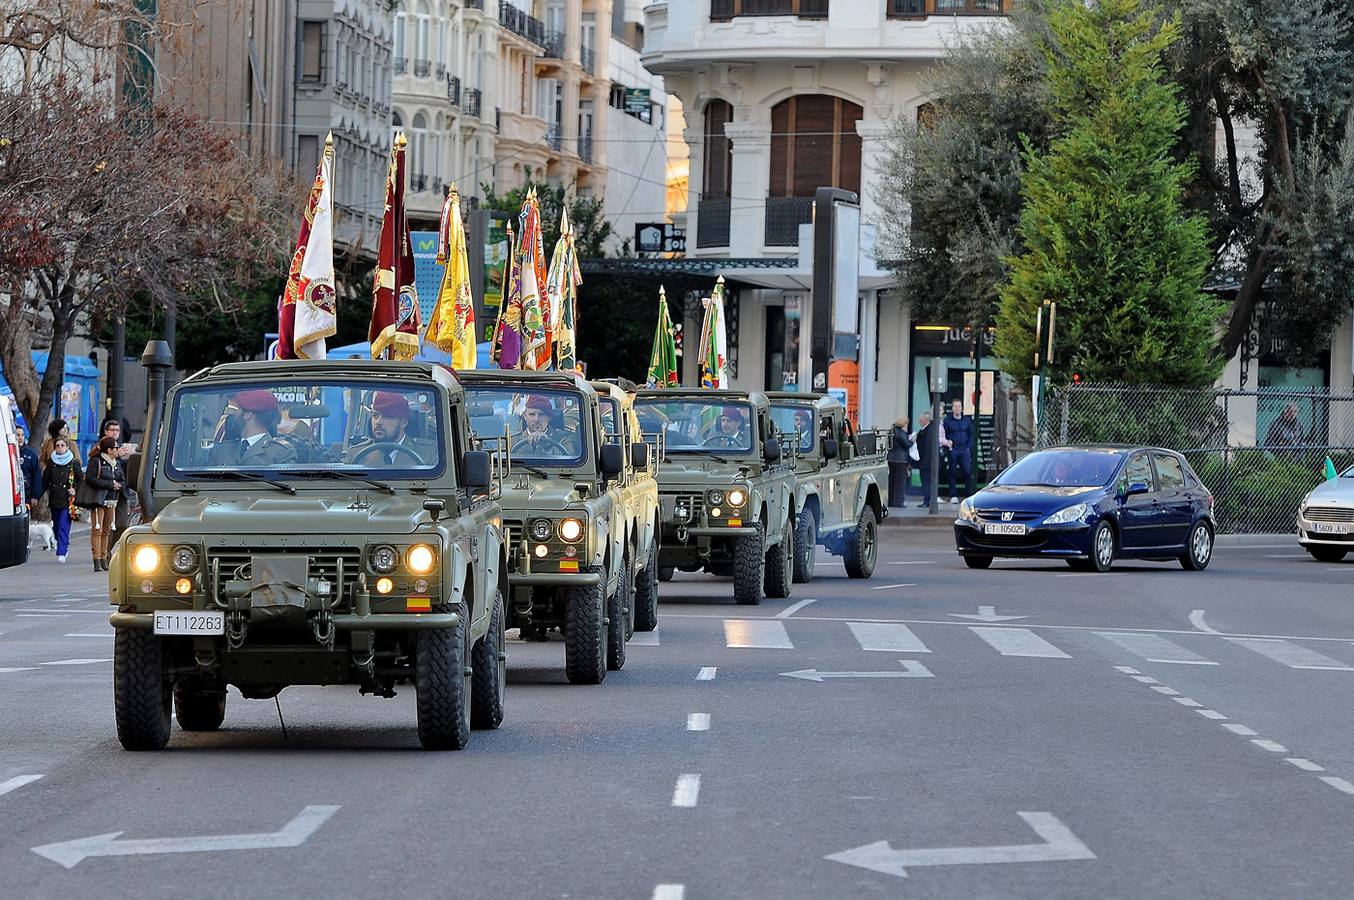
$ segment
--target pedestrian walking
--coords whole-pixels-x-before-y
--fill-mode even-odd
[[[101,439],[111,437],[115,443],[115,452],[123,467],[125,476],[129,458],[134,449],[133,445],[124,443],[124,439],[129,433],[123,420],[107,417],[100,426]],[[124,489],[121,493],[115,511],[111,543],[107,546],[107,553],[111,554],[112,547],[119,540],[129,524],[131,491],[126,488],[124,477]]]
[[[964,414],[962,399],[953,400],[951,412],[944,420],[944,430],[949,442],[948,480],[949,484],[949,502],[956,505],[960,500],[956,473],[962,476],[964,485],[963,496],[968,496],[973,493],[972,470],[972,452],[974,437],[973,418]]]
[[[43,491],[43,485],[39,455],[27,444],[27,434],[23,428],[17,428],[20,460],[25,490],[25,502],[31,515],[35,504],[39,499]]]
[[[55,443],[58,438],[63,439],[67,442],[68,449],[74,454],[75,459],[83,470],[83,461],[73,435],[70,434],[67,422],[63,419],[55,419],[48,425],[47,435],[39,451],[40,468],[45,472],[55,448]]]
[[[125,468],[117,453],[116,438],[106,435],[99,443],[92,455],[85,474],[86,480],[93,490],[91,513],[91,550],[95,571],[108,571],[107,557],[112,547],[112,533],[115,527],[117,506],[126,491]]]
[[[892,441],[888,455],[889,479],[889,507],[894,508],[903,508],[906,504],[906,491],[911,475],[911,464],[914,460],[915,444],[909,432],[910,420],[906,417],[899,417],[892,426]]]
[[[43,473],[56,542],[57,562],[63,564],[67,561],[71,524],[74,516],[76,491],[85,478],[79,460],[66,438],[57,436]]]

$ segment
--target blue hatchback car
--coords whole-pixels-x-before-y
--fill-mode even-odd
[[[1159,448],[1116,446],[1069,446],[1046,449],[1027,455],[1001,473],[988,487],[963,501],[954,524],[957,549],[970,568],[989,568],[994,557],[1062,558],[1075,569],[1107,572],[1116,558],[1178,560],[1186,570],[1203,571],[1211,560],[1215,530],[1212,495],[1180,454]]]

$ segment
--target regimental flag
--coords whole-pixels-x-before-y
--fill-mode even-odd
[[[372,309],[368,338],[373,358],[412,359],[418,354],[422,324],[415,282],[415,269],[405,205],[405,153],[407,138],[399,132],[394,139],[388,172],[384,213],[378,250],[378,261],[374,279]]]
[[[336,333],[336,296],[333,257],[333,142],[331,133],[326,139],[324,150],[303,215],[303,221],[289,269],[287,283],[279,310],[279,335],[277,359],[303,358],[317,359],[326,357],[326,338]]]
[[[660,286],[658,320],[651,355],[651,361],[645,385],[649,388],[666,388],[677,387],[679,383],[675,338],[664,287]]]
[[[506,225],[507,245],[507,258],[504,289],[496,321],[491,356],[492,361],[502,369],[515,369],[521,361],[521,318],[520,293],[515,293],[513,287],[518,277],[515,250],[515,234],[511,221]]]
[[[474,308],[469,269],[466,235],[461,213],[459,192],[453,185],[444,204],[439,232],[437,262],[445,267],[438,298],[425,338],[450,355],[452,368],[463,370],[476,368],[477,353]]]
[[[519,292],[521,313],[522,355],[520,368],[528,370],[547,370],[552,368],[552,342],[547,302],[543,292],[548,280],[544,253],[539,204],[534,189],[529,194],[522,210],[519,244],[517,249],[519,278],[513,285]]]
[[[577,314],[577,290],[582,281],[574,240],[574,232],[566,207],[562,210],[559,240],[554,249],[547,279],[546,295],[549,309],[548,327],[555,346],[555,359],[559,370],[574,371],[577,366],[576,338],[575,333]]]
[[[728,387],[727,362],[727,342],[724,317],[724,301],[725,293],[724,278],[720,276],[711,297],[704,301],[705,310],[700,343],[700,382],[702,387],[713,388]]]

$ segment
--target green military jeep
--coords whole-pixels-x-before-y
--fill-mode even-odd
[[[758,604],[764,596],[788,598],[792,586],[795,470],[793,446],[785,447],[774,426],[769,403],[764,393],[730,390],[680,389],[639,391],[634,407],[644,433],[661,435],[665,455],[659,465],[661,536],[659,555],[660,579],[670,579],[673,569],[734,576],[734,599],[740,604]]]
[[[796,515],[794,581],[805,584],[813,579],[817,545],[842,558],[851,578],[870,578],[876,566],[878,525],[887,514],[889,433],[872,430],[856,432],[841,401],[827,395],[769,391],[773,419],[780,431],[797,436]]]
[[[109,585],[115,640],[114,681],[117,735],[127,749],[163,749],[170,736],[171,704],[183,730],[214,731],[223,721],[229,684],[247,698],[270,699],[288,685],[357,685],[362,692],[394,697],[397,684],[415,685],[419,741],[427,749],[461,749],[473,728],[496,728],[503,718],[506,558],[490,454],[472,449],[463,392],[451,372],[427,364],[321,360],[227,364],[199,372],[170,390],[162,410],[153,400],[147,423],[154,442],[140,485],[147,523],[130,528],[111,559]]]
[[[627,639],[633,634],[635,573],[645,537],[626,515],[624,446],[603,432],[597,392],[573,372],[484,371],[461,372],[469,403],[471,427],[481,446],[499,448],[509,461],[501,503],[504,510],[510,590],[508,628],[518,628],[524,640],[546,641],[551,630],[558,629],[564,636],[566,676],[571,683],[596,684],[625,664]]]

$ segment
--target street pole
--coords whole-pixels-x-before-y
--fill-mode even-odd
[[[125,377],[126,335],[124,318],[120,315],[114,320],[112,345],[108,357],[108,400],[106,417],[120,422],[123,416],[125,397]]]
[[[981,379],[982,369],[982,342],[985,330],[985,324],[979,324],[974,327],[974,347],[973,351],[974,365],[974,389],[972,400],[974,409],[972,418],[974,435],[970,446],[971,460],[970,470],[972,481],[975,487],[979,483],[978,466],[980,455],[981,430],[979,425],[982,393]]]

